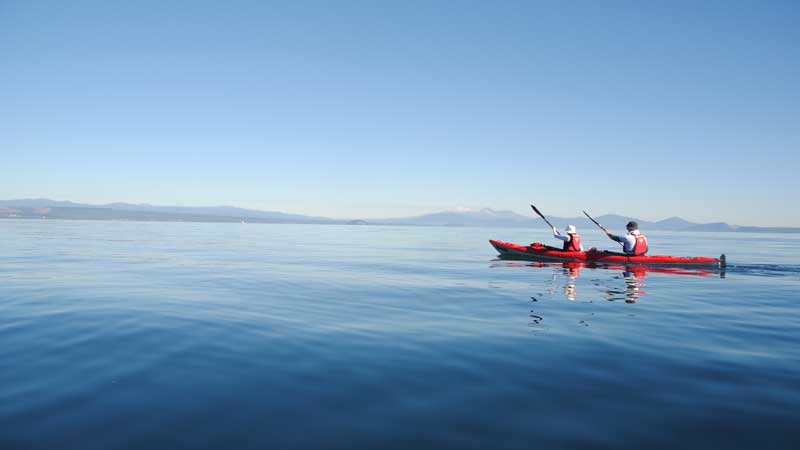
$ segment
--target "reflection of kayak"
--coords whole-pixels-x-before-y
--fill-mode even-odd
[[[569,261],[562,262],[548,261],[529,261],[526,265],[539,268],[550,267],[562,268],[569,277],[579,278],[581,268],[598,269],[622,270],[626,276],[632,276],[636,278],[645,278],[648,273],[653,273],[677,275],[686,275],[706,277],[707,276],[718,276],[725,277],[725,267],[720,267],[703,265],[669,266],[628,265],[615,263],[604,263]]]
[[[546,246],[540,243],[535,243],[527,246],[494,240],[490,240],[491,245],[499,252],[500,256],[506,258],[523,259],[537,261],[571,261],[600,264],[649,265],[663,265],[721,267],[725,267],[725,256],[721,254],[720,258],[702,257],[683,257],[663,255],[641,256],[630,256],[624,254],[593,249],[583,252],[566,252],[556,248]]]

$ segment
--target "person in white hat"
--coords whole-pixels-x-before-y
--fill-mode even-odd
[[[580,237],[577,233],[575,225],[568,225],[566,229],[566,235],[561,235],[555,227],[551,227],[555,238],[564,241],[562,251],[584,251],[581,241]]]

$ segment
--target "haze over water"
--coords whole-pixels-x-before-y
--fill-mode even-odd
[[[726,252],[730,266],[725,272],[677,274],[569,267],[499,260],[487,240],[554,243],[545,231],[521,229],[1,220],[0,243],[0,449],[262,448],[793,448],[800,439],[800,337],[800,287],[800,235],[648,233],[653,253],[716,256]],[[615,244],[593,230],[583,230],[585,245],[613,249]]]

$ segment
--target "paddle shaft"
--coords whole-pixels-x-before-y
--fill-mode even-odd
[[[582,212],[594,223],[606,233],[609,237],[611,233],[604,227],[598,222],[594,219],[585,211]],[[622,245],[624,249],[624,243],[620,242],[617,242],[621,245]]]
[[[546,218],[534,205],[530,205],[534,212],[540,216],[551,228],[555,228]]]
[[[608,233],[609,231],[593,218],[585,211],[582,212],[595,224],[605,232]]]

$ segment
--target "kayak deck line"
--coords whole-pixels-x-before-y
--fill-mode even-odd
[[[591,249],[587,251],[575,252],[564,251],[538,243],[534,243],[530,245],[522,245],[496,240],[489,240],[490,244],[496,249],[501,257],[533,260],[538,261],[572,261],[598,263],[609,263],[635,265],[645,265],[710,266],[723,268],[727,265],[724,253],[718,258],[700,256],[688,257],[665,255],[650,255],[638,256]]]

